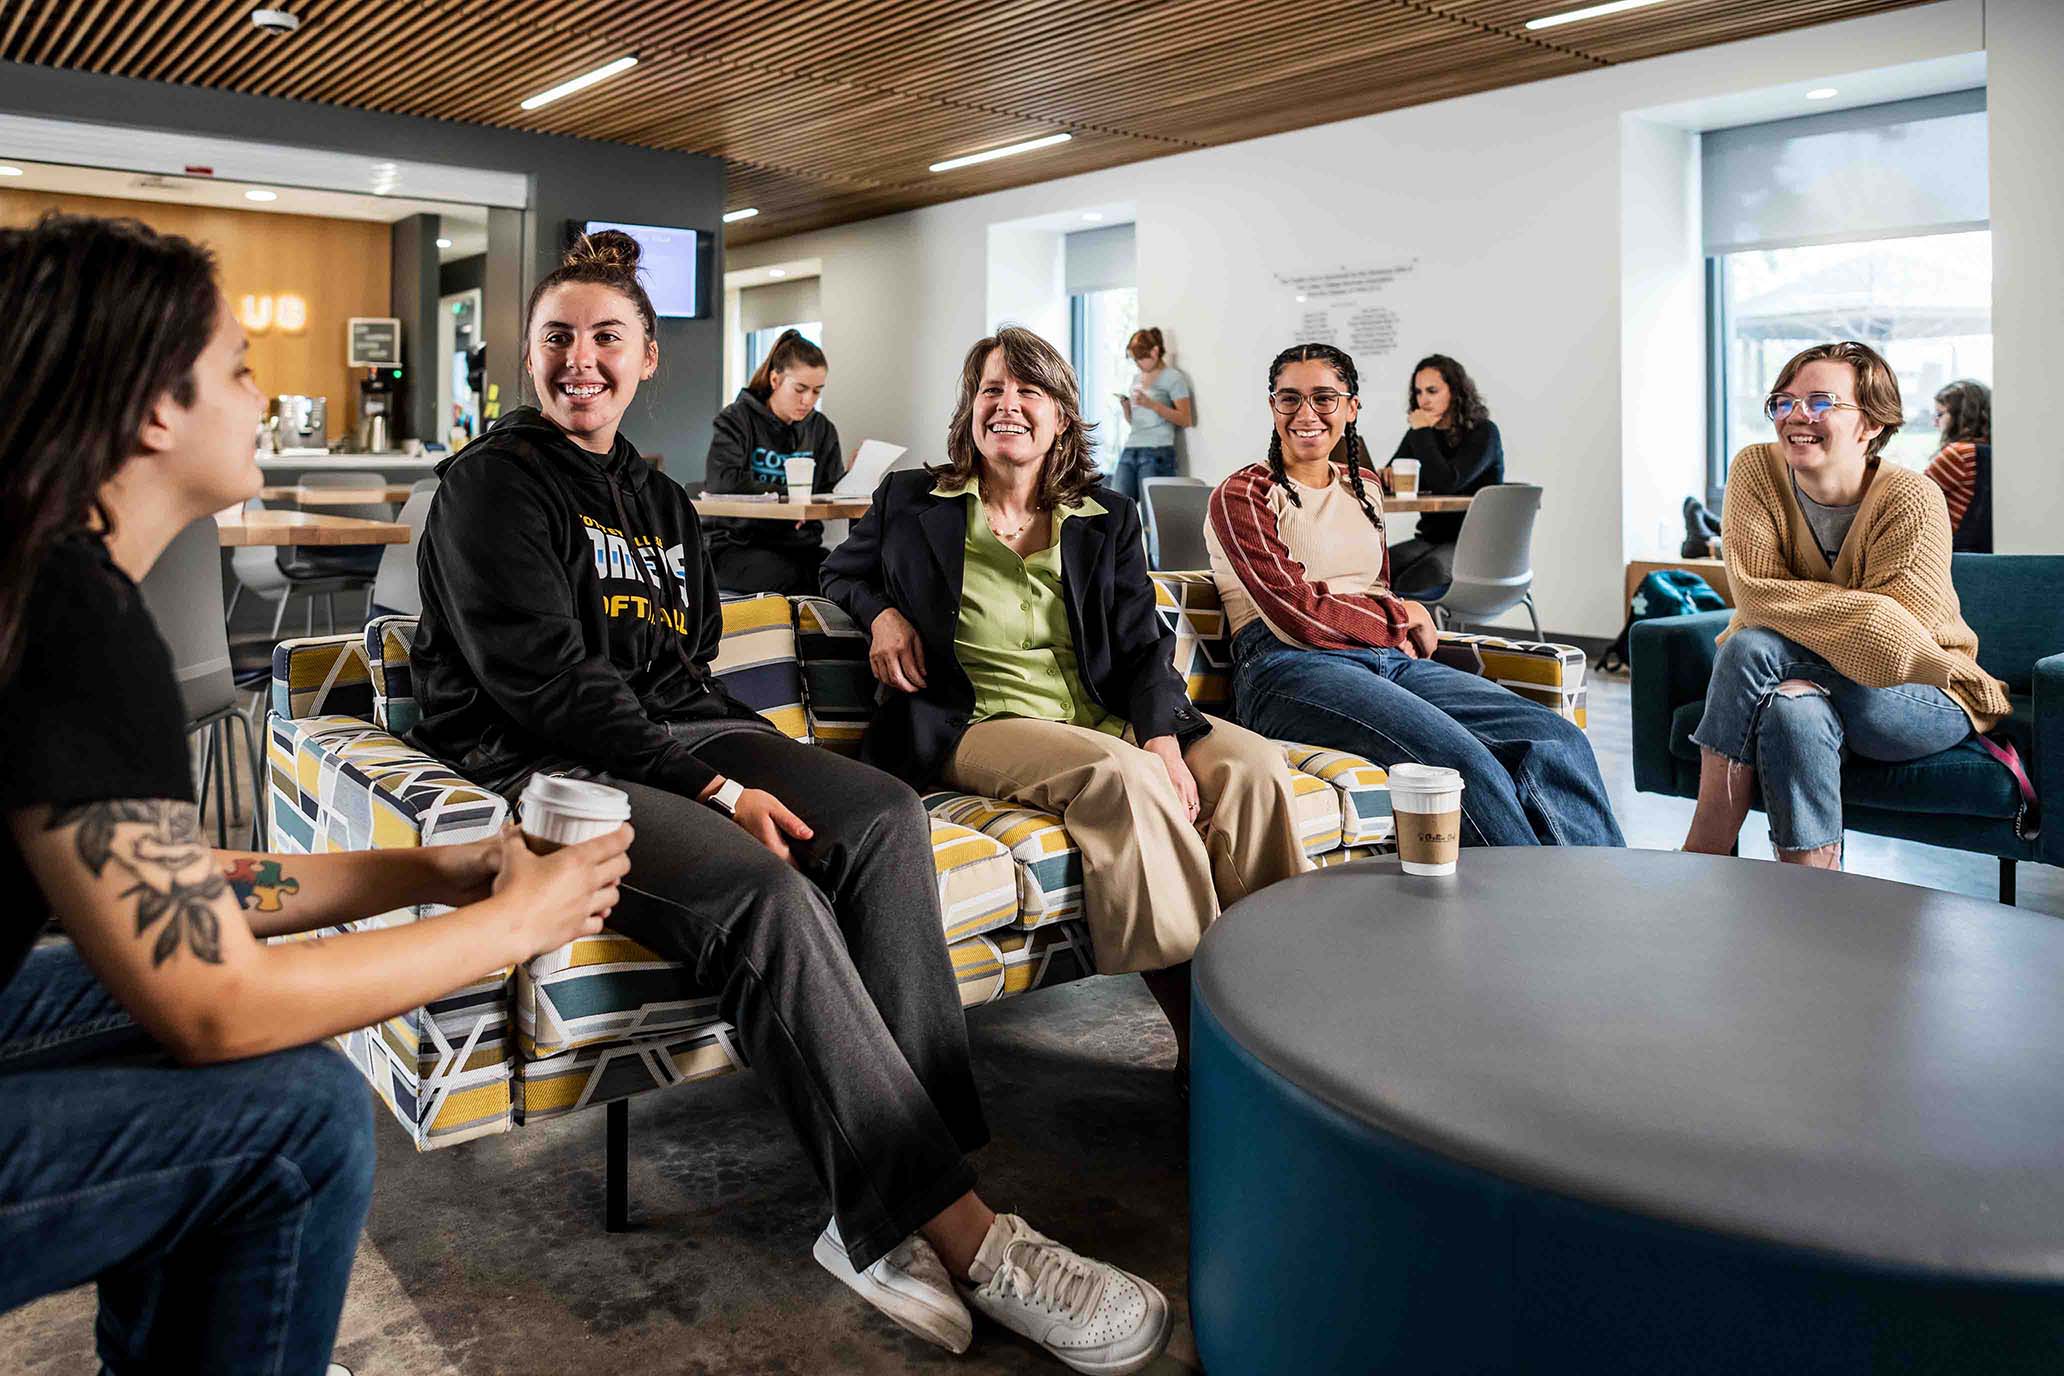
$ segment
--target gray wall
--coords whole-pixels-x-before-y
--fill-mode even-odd
[[[720,159],[593,141],[516,132],[18,64],[0,63],[0,111],[88,124],[116,124],[251,141],[262,130],[264,142],[500,170],[529,176],[531,207],[519,215],[491,216],[486,283],[490,295],[528,288],[556,263],[568,219],[601,219],[696,228],[718,235],[715,274],[723,272],[721,237],[725,168]],[[723,352],[722,291],[712,286],[712,319],[660,322],[661,369],[626,416],[625,433],[642,449],[665,454],[669,473],[680,479],[700,476],[722,383]],[[507,302],[487,301],[489,380],[501,384],[505,408],[515,400],[521,301]]]
[[[436,357],[439,301],[438,217],[420,213],[394,223],[391,229],[390,313],[401,320],[405,389],[393,423],[392,439],[414,438],[439,441],[443,437],[438,415],[438,370]]]

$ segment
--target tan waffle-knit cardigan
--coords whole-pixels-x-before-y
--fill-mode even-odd
[[[1925,683],[1942,689],[1965,710],[1977,731],[1987,731],[2011,710],[2004,687],[1976,663],[1977,636],[1963,619],[1950,575],[1952,535],[1942,490],[1922,474],[1879,461],[1848,536],[1830,568],[1797,502],[1788,466],[1774,444],[1745,447],[1732,461],[1723,510],[1723,552],[1736,610],[1722,640],[1746,626],[1768,627],[1821,655],[1846,677],[1868,688]]]

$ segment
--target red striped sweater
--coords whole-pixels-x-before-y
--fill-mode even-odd
[[[1409,648],[1406,602],[1389,592],[1390,561],[1382,530],[1370,526],[1366,536],[1381,552],[1381,580],[1367,592],[1337,593],[1307,577],[1305,565],[1282,539],[1273,498],[1282,499],[1265,464],[1257,463],[1235,472],[1214,490],[1209,507],[1209,531],[1230,571],[1277,637],[1318,649]],[[1381,510],[1377,475],[1364,467],[1365,488]]]

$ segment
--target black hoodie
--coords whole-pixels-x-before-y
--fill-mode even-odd
[[[654,470],[621,435],[606,458],[580,449],[531,407],[516,409],[437,469],[441,479],[416,552],[423,608],[409,659],[422,717],[408,741],[486,787],[509,792],[538,768],[579,767],[694,797],[715,775],[690,753],[696,735],[768,724],[725,693],[708,672],[722,633],[720,602],[695,511],[681,486]],[[665,723],[707,722],[704,731],[669,734]]]
[[[708,494],[786,493],[786,460],[809,457],[815,460],[813,493],[828,493],[845,474],[839,435],[831,421],[816,409],[798,423],[783,422],[751,389],[742,389],[735,400],[716,415],[706,463],[705,490]],[[822,523],[712,517],[707,525],[710,548],[741,547],[815,548],[822,543]]]

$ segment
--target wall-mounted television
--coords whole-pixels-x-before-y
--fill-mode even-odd
[[[707,318],[712,314],[710,284],[714,266],[714,235],[697,229],[590,220],[569,222],[569,241],[581,233],[593,234],[605,230],[624,231],[639,242],[642,279],[657,315],[664,318]]]

